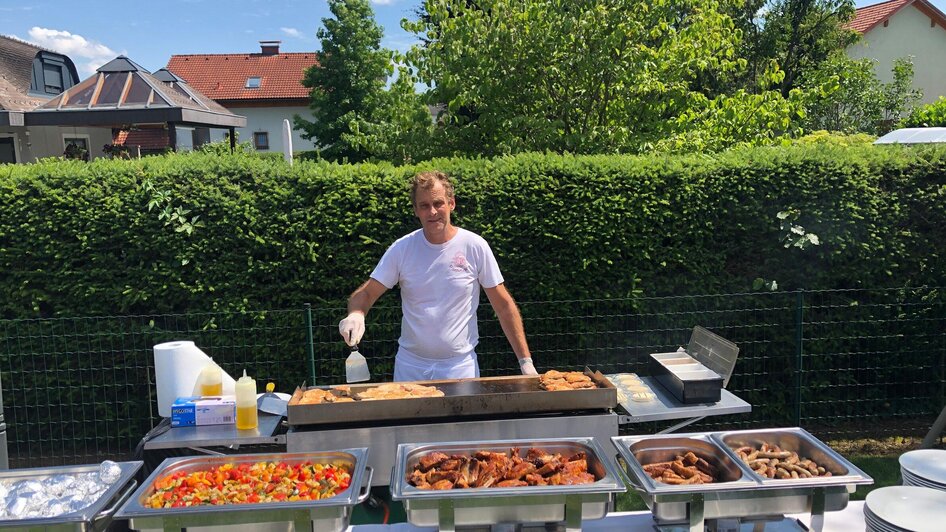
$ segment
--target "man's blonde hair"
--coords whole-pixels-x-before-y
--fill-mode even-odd
[[[416,194],[418,189],[431,190],[438,182],[443,185],[446,196],[449,198],[454,198],[454,186],[450,178],[446,173],[439,171],[426,171],[418,173],[414,176],[411,182],[411,186],[410,197],[412,204],[416,204]]]

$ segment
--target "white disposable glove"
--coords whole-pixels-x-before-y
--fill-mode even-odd
[[[365,319],[364,314],[357,312],[352,312],[344,319],[339,322],[339,331],[348,346],[353,346],[359,343],[365,331]]]
[[[519,359],[520,368],[523,375],[538,375],[533,363],[532,359],[530,357],[527,357]]]

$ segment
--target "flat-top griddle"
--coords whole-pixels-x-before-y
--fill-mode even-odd
[[[312,404],[298,404],[306,389],[297,388],[287,407],[287,420],[290,425],[311,425],[357,423],[405,419],[417,421],[427,418],[439,418],[558,412],[611,409],[617,407],[617,390],[602,373],[585,368],[584,372],[596,384],[597,388],[560,391],[548,391],[541,389],[538,376],[508,376],[453,380],[417,381],[412,383],[435,387],[444,393],[444,397],[426,397]],[[379,383],[349,385],[352,396],[379,385]],[[309,387],[330,390],[336,386]]]

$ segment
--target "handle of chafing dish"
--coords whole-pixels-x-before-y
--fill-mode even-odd
[[[111,517],[124,502],[128,499],[138,486],[137,480],[133,480],[130,484],[120,496],[116,498],[115,503],[109,508],[99,513],[92,521],[96,521]]]
[[[642,485],[638,485],[626,470],[627,465],[621,466],[623,458],[619,453],[615,457],[616,468],[615,468],[625,485],[633,489],[638,492],[644,493],[646,491]]]
[[[359,495],[356,501],[358,505],[362,503],[369,497],[370,493],[371,485],[374,471],[372,467],[366,465],[365,469],[366,473],[366,480],[361,488]]]

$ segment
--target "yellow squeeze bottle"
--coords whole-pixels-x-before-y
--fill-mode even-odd
[[[257,396],[256,381],[247,375],[245,369],[242,377],[236,381],[235,385],[236,405],[236,428],[241,430],[254,429],[258,427]]]
[[[222,369],[216,364],[212,360],[202,368],[198,378],[199,386],[199,396],[218,396],[222,395]]]

